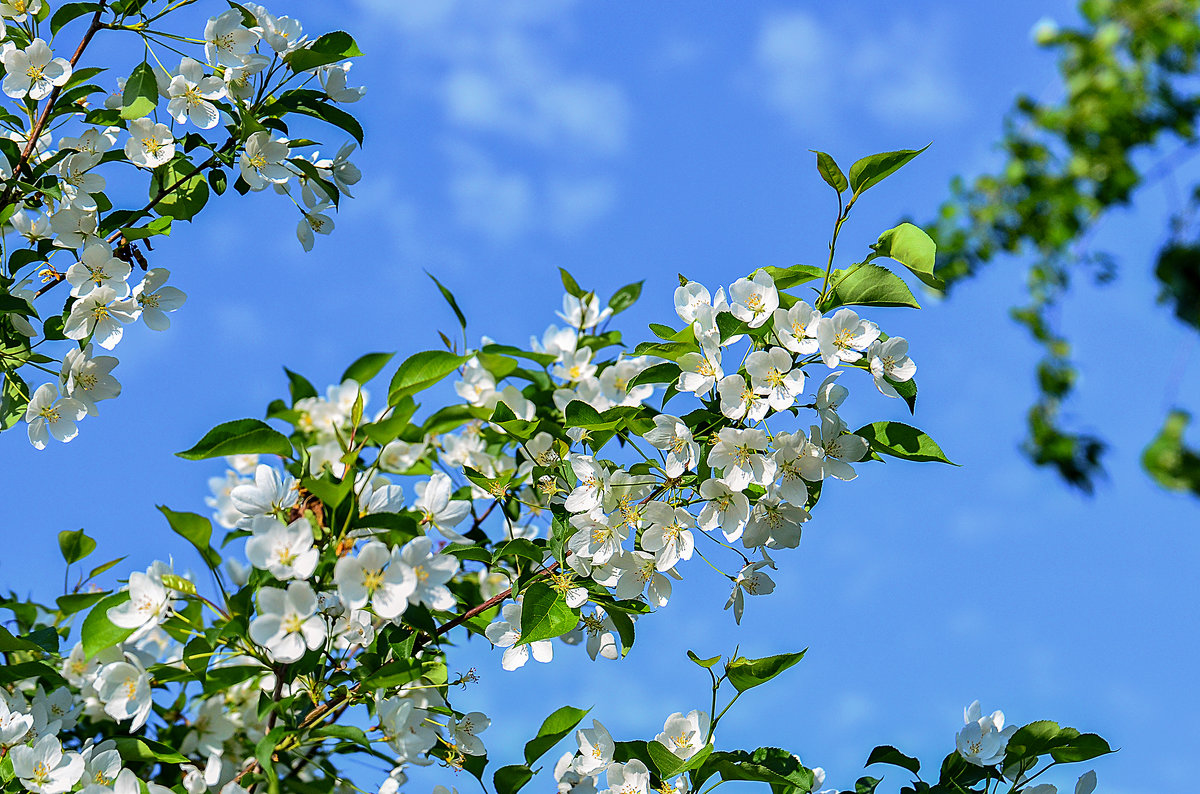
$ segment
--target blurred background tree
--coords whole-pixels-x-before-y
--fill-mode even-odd
[[[1044,20],[1034,28],[1035,43],[1057,53],[1059,81],[1046,101],[1020,95],[1006,118],[999,146],[1004,160],[994,173],[952,182],[952,198],[942,206],[938,220],[927,224],[938,244],[938,272],[949,290],[1000,258],[1027,263],[1027,302],[1012,309],[1014,320],[1025,326],[1044,351],[1036,367],[1038,396],[1028,413],[1028,433],[1022,448],[1035,464],[1053,468],[1066,483],[1090,494],[1104,471],[1105,439],[1073,427],[1063,408],[1076,386],[1078,372],[1071,359],[1070,329],[1058,322],[1056,309],[1078,278],[1112,282],[1118,266],[1151,267],[1160,286],[1159,301],[1181,321],[1200,333],[1200,226],[1196,221],[1200,184],[1190,186],[1163,219],[1165,244],[1139,262],[1121,262],[1092,244],[1092,233],[1108,214],[1130,203],[1140,192],[1165,179],[1175,179],[1180,167],[1200,150],[1196,126],[1200,108],[1197,55],[1200,51],[1200,0],[1084,0],[1079,5],[1080,22],[1071,27]],[[1200,495],[1200,456],[1185,444],[1184,433],[1191,416],[1183,406],[1170,411],[1158,436],[1149,441],[1142,458],[1145,469],[1162,487]],[[1114,325],[1136,322],[1141,307],[1131,306],[1128,315],[1113,318]]]

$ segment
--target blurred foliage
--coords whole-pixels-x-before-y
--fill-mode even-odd
[[[1005,161],[996,173],[952,183],[953,198],[941,208],[939,221],[929,224],[938,247],[938,273],[951,288],[1003,254],[1027,260],[1027,303],[1012,310],[1013,317],[1028,330],[1045,351],[1037,366],[1038,398],[1028,413],[1028,434],[1022,448],[1037,465],[1053,467],[1067,483],[1089,494],[1103,472],[1104,439],[1071,427],[1062,409],[1077,384],[1070,343],[1055,321],[1055,309],[1077,277],[1109,282],[1117,269],[1113,256],[1090,246],[1090,235],[1107,212],[1129,204],[1136,191],[1169,175],[1197,150],[1196,122],[1200,111],[1200,89],[1195,80],[1200,52],[1200,0],[1083,0],[1079,6],[1080,21],[1074,28],[1043,21],[1033,30],[1037,45],[1057,53],[1060,82],[1048,102],[1021,95],[1006,118],[1000,147]],[[1160,301],[1171,306],[1179,320],[1200,331],[1200,231],[1192,223],[1200,198],[1200,185],[1166,222],[1166,243],[1156,257],[1146,252],[1161,286]],[[1183,414],[1173,414],[1143,458],[1149,472],[1164,487],[1200,493],[1194,453],[1183,446]]]

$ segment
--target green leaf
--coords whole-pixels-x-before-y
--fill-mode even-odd
[[[926,232],[911,223],[903,223],[898,226],[883,232],[876,243],[871,246],[878,256],[888,257],[902,264],[928,286],[938,290],[944,289],[944,283],[934,275],[936,256],[936,244]]]
[[[312,730],[310,736],[321,738],[334,738],[353,743],[369,749],[373,745],[362,728],[349,725],[325,725]]]
[[[806,651],[776,655],[758,659],[736,658],[726,665],[726,675],[731,683],[740,693],[767,682],[802,659]]]
[[[1064,745],[1051,750],[1050,754],[1053,760],[1062,763],[1071,763],[1087,761],[1097,757],[1115,752],[1103,738],[1095,734],[1088,733],[1079,735],[1071,739]]]
[[[198,460],[229,455],[254,453],[277,455],[288,459],[292,454],[291,444],[286,437],[262,421],[255,419],[241,419],[224,423],[212,429],[193,447],[175,455],[190,460]]]
[[[855,784],[855,790],[854,794],[873,794],[881,781],[881,779],[865,776],[858,779]]]
[[[402,363],[392,379],[389,389],[388,403],[393,406],[402,398],[420,391],[437,383],[466,362],[467,358],[447,351],[435,350],[420,352],[409,357]]]
[[[383,419],[363,426],[363,430],[371,440],[382,446],[400,436],[409,425],[417,406],[411,397],[404,397],[394,406],[390,415]]]
[[[838,277],[835,273],[836,283],[819,308],[824,312],[840,306],[854,305],[921,308],[903,280],[885,268],[867,263],[860,263],[845,271]]]
[[[906,769],[915,775],[920,773],[920,761],[904,754],[892,746],[876,746],[871,752],[865,766],[869,766],[876,763],[888,764]]]
[[[153,200],[158,199],[154,209],[159,214],[183,221],[189,221],[202,210],[209,198],[209,189],[204,174],[200,172],[193,173],[196,167],[181,153],[173,160],[154,169],[149,189],[149,198]]]
[[[39,644],[22,637],[17,637],[12,634],[4,627],[0,625],[0,652],[4,653],[15,652],[33,652],[40,653],[43,649]]]
[[[918,150],[902,150],[871,155],[860,159],[851,166],[849,177],[849,185],[855,195],[859,195],[871,187],[877,184],[927,149],[929,145]]]
[[[157,507],[167,519],[173,531],[188,541],[197,549],[207,565],[211,568],[215,568],[221,564],[221,556],[210,546],[212,527],[210,520],[194,513],[173,511],[161,504]]]
[[[297,157],[286,160],[293,165],[303,174],[304,178],[317,184],[325,195],[331,198],[335,208],[339,207],[341,192],[335,184],[324,177],[313,163],[301,157]]]
[[[435,283],[444,298],[450,306],[459,322],[461,328],[465,331],[467,321],[454,296],[438,279],[427,271],[425,271],[426,275]]]
[[[171,231],[171,227],[173,219],[170,217],[162,217],[152,220],[143,227],[123,228],[119,229],[122,236],[129,241],[148,238],[153,236],[162,235],[170,236]]]
[[[64,595],[57,598],[56,603],[60,611],[67,615],[75,614],[91,606],[110,594],[106,591],[93,593],[77,593]]]
[[[940,462],[956,465],[946,457],[944,453],[933,439],[918,429],[899,422],[887,421],[878,421],[857,429],[853,434],[866,438],[872,449],[879,453],[907,460],[923,462]]]
[[[104,563],[92,569],[89,573],[87,579],[89,580],[110,569],[124,560],[127,556],[122,556]]]
[[[529,440],[536,431],[538,424],[536,420],[524,420],[517,418],[509,406],[502,402],[498,402],[494,411],[489,421],[502,428],[509,435],[520,440]]]
[[[101,650],[118,645],[132,635],[134,630],[117,627],[107,618],[107,610],[130,600],[130,592],[122,591],[105,598],[95,605],[87,615],[81,627],[81,640],[85,657],[89,659]]]
[[[532,766],[547,752],[561,740],[573,731],[589,710],[581,709],[569,706],[565,706],[556,710],[543,721],[535,738],[526,743],[524,750],[524,757],[527,765]]]
[[[772,278],[778,289],[785,289],[824,277],[825,270],[819,267],[799,264],[787,268],[781,268],[773,266],[768,266],[764,268]]]
[[[665,362],[650,367],[636,374],[627,384],[627,389],[642,384],[664,383],[671,384],[678,380],[681,370],[677,363]]]
[[[283,59],[294,72],[302,72],[349,58],[363,55],[353,38],[345,31],[335,31],[322,35],[306,47],[294,50]]]
[[[816,154],[818,172],[824,181],[839,193],[845,191],[848,186],[846,177],[832,156],[824,152],[813,150],[809,150]]]
[[[533,778],[533,771],[526,765],[507,765],[497,770],[493,776],[493,784],[497,794],[515,794]]]
[[[126,80],[122,96],[122,106],[120,110],[120,117],[128,121],[139,119],[148,115],[155,109],[159,96],[158,83],[152,67],[144,61],[135,67],[130,75]]]
[[[635,303],[640,296],[644,281],[639,281],[634,283],[628,284],[619,289],[609,300],[608,305],[613,311],[614,315],[619,313],[625,310]]]
[[[52,16],[50,22],[51,36],[56,35],[63,26],[75,19],[89,13],[95,13],[101,9],[101,4],[97,2],[75,2],[65,4],[59,7]]]
[[[687,759],[681,759],[659,741],[655,740],[646,742],[647,753],[653,762],[652,768],[656,768],[660,777],[664,780],[689,770],[701,767],[706,761],[712,752],[713,746],[709,744],[699,750]]]
[[[285,367],[284,370],[289,382],[289,392],[293,406],[301,399],[318,396],[316,389],[305,377],[296,373]]]
[[[917,385],[915,379],[911,379],[907,381],[899,382],[885,377],[905,402],[909,408],[911,414],[915,414],[915,405],[917,393]]]
[[[814,780],[812,772],[803,766],[798,758],[784,750],[777,748],[759,748],[752,753],[741,751],[712,753],[698,771],[694,773],[693,788],[697,788],[714,773],[718,773],[723,780],[742,780],[764,782],[785,789],[797,788],[801,791],[810,791]]]
[[[317,118],[350,133],[360,145],[363,143],[364,133],[360,123],[350,114],[333,105],[322,92],[301,89],[284,94],[291,100],[282,104],[295,112]]]
[[[86,557],[94,551],[97,545],[95,540],[85,534],[83,529],[71,531],[61,531],[58,536],[58,540],[61,552],[65,561],[69,565]]]
[[[375,377],[393,357],[395,353],[387,353],[379,352],[365,354],[352,363],[342,374],[340,382],[351,380],[361,385],[365,384]]]
[[[567,293],[572,296],[578,298],[582,298],[587,294],[577,283],[573,277],[566,269],[559,267],[562,283]]]
[[[1033,759],[1065,744],[1065,740],[1059,738],[1063,729],[1055,722],[1047,720],[1040,720],[1021,727],[1011,736],[1006,746],[1006,759]]]
[[[721,659],[721,654],[707,659],[702,659],[692,651],[688,650],[687,652],[688,658],[701,667],[706,669],[710,668]]]
[[[521,614],[520,637],[518,645],[557,637],[574,629],[579,621],[578,613],[567,606],[562,595],[545,583],[539,581],[531,584],[524,592],[523,604]]]
[[[207,177],[209,183],[212,189],[218,196],[223,195],[227,188],[227,176],[224,170],[217,168],[213,168],[208,172]]]
[[[115,737],[116,748],[125,762],[160,762],[172,764],[188,763],[189,759],[181,755],[166,744],[146,739],[130,737]]]

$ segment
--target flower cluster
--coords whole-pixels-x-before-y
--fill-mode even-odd
[[[344,32],[308,39],[298,20],[275,15],[256,3],[227,9],[206,21],[201,38],[190,38],[162,29],[163,19],[175,6],[149,16],[127,3],[62,5],[56,10],[42,0],[22,0],[5,13],[0,58],[4,73],[0,87],[22,112],[4,113],[0,141],[0,176],[7,180],[0,197],[0,230],[7,258],[0,266],[0,431],[24,417],[31,444],[41,450],[51,437],[66,443],[77,435],[76,423],[86,414],[97,415],[96,402],[119,395],[113,355],[92,355],[92,346],[112,351],[129,325],[140,319],[153,330],[167,330],[170,313],[184,305],[184,292],[166,284],[170,271],[148,264],[149,238],[170,233],[174,220],[190,220],[227,185],[226,168],[236,168],[235,188],[242,193],[273,187],[299,210],[297,236],[306,251],[313,247],[314,233],[329,234],[335,226],[329,212],[362,176],[349,159],[355,143],[345,144],[333,158],[298,151],[313,141],[287,138],[286,115],[313,116],[361,138],[359,124],[335,105],[357,101],[365,89],[347,86],[348,57],[360,53]],[[105,32],[139,37],[147,55],[101,104],[91,103],[104,89],[88,80],[106,70],[77,63],[94,37]],[[53,13],[52,31],[75,18],[91,20],[71,61],[55,55],[41,25]],[[114,207],[139,174],[149,181],[149,202],[137,207]],[[61,365],[58,381],[31,387],[17,370],[28,367],[52,374],[55,362]],[[167,52],[188,41],[197,43],[196,57],[184,55],[172,72],[163,65]],[[70,289],[60,309],[48,305],[52,288],[65,282]],[[65,352],[51,357],[46,342],[67,341]],[[114,162],[136,166],[119,179]],[[320,92],[304,86],[312,80],[325,87]]]
[[[439,761],[484,781],[492,714],[456,707],[455,687],[477,683],[476,670],[450,674],[455,648],[472,637],[491,644],[504,671],[554,659],[554,639],[616,663],[635,646],[635,623],[670,605],[673,582],[700,556],[723,582],[737,623],[747,599],[774,591],[772,574],[799,542],[825,487],[857,479],[861,464],[885,456],[923,462],[949,460],[927,434],[900,421],[880,420],[851,429],[849,395],[859,370],[884,397],[898,397],[912,410],[917,389],[906,343],[849,307],[895,305],[900,278],[869,262],[836,272],[829,268],[761,268],[715,291],[683,278],[673,303],[682,327],[660,324],[627,355],[611,320],[639,296],[641,284],[626,285],[604,305],[567,275],[560,321],[525,348],[486,341],[477,349],[420,351],[399,363],[386,387],[386,404],[376,410],[366,389],[392,358],[380,352],[361,357],[323,395],[301,375],[288,372],[290,399],[271,402],[265,420],[243,419],[216,426],[182,456],[226,459],[228,471],[210,481],[212,518],[160,507],[170,528],[196,550],[204,576],[158,561],[107,591],[92,584],[120,559],[94,567],[50,606],[11,598],[3,606],[14,615],[0,631],[0,742],[2,794],[138,794],[247,794],[251,788],[341,794],[364,788],[346,781],[342,755],[360,754],[390,763],[379,794],[399,794],[412,767]],[[691,794],[712,778],[758,782],[779,790],[824,794],[824,772],[779,747],[717,750],[717,726],[739,696],[800,662],[803,651],[758,659],[688,654],[712,683],[712,708],[671,714],[650,741],[616,741],[600,721],[577,730],[587,711],[563,705],[548,716],[518,762],[490,775],[498,794],[518,794],[553,747],[574,732],[578,750],[564,753],[552,767],[559,794]],[[132,267],[87,240],[79,268],[63,277],[77,292],[61,330],[81,345],[67,356],[61,380],[37,390],[30,438],[72,435],[71,423],[117,392],[112,358],[91,352],[120,336],[121,312],[161,326],[172,294],[152,269],[137,288],[127,286]],[[307,64],[298,24],[245,6],[215,16],[204,31],[206,70],[195,60],[167,79],[150,75],[176,123],[203,125],[240,93],[236,69],[254,83],[260,48],[269,46],[288,68]],[[1034,782],[1049,765],[1111,753],[1103,738],[1044,722],[1016,728],[975,703],[935,790],[983,793],[1005,778],[1013,791],[1049,794],[1053,784]],[[286,158],[269,133],[242,151],[246,189],[276,183]],[[69,570],[97,546],[80,530],[60,533],[59,544]],[[452,376],[459,401],[419,413],[438,383]],[[868,759],[919,773],[920,763],[884,746]],[[344,69],[329,71],[324,85],[335,94],[351,96]],[[811,304],[787,290],[821,279]],[[854,791],[873,792],[879,780],[860,777]],[[1089,794],[1096,778],[1083,775],[1075,793]],[[88,305],[81,327],[69,313]]]

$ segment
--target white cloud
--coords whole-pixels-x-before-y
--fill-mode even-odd
[[[403,77],[398,89],[434,103],[441,111],[448,195],[457,224],[496,243],[509,243],[526,234],[546,231],[563,237],[581,231],[608,212],[616,199],[616,184],[605,172],[627,146],[630,112],[625,92],[617,83],[589,74],[571,62],[574,0],[425,0],[415,3],[386,0],[358,0],[369,15],[396,32],[396,68]]]
[[[458,221],[462,226],[482,233],[493,240],[502,241],[510,240],[528,230],[533,219],[534,200],[532,184],[526,176],[516,171],[504,170],[497,166],[481,151],[464,146],[454,146],[450,155],[454,166],[449,188]]]
[[[588,226],[606,214],[615,204],[617,193],[615,181],[601,177],[580,177],[576,178],[555,178],[549,183],[546,194],[547,208],[552,229],[561,235],[568,236]]]
[[[951,68],[947,35],[932,23],[919,28],[907,21],[874,25],[870,30],[856,24],[850,31],[845,30],[853,20],[842,23],[821,21],[803,10],[766,16],[761,26],[755,48],[755,82],[767,103],[790,120],[794,126],[810,132],[844,124],[867,115],[880,124],[904,130],[962,120],[968,104]]]
[[[398,44],[400,58],[420,62],[449,122],[465,130],[490,133],[540,147],[610,155],[623,150],[628,136],[629,108],[625,94],[618,84],[581,73],[568,66],[559,51],[570,38],[570,15],[573,3],[562,0],[522,0],[518,2],[495,2],[491,0],[437,0],[414,3],[391,0],[359,0],[369,11],[399,27],[402,36]]]

